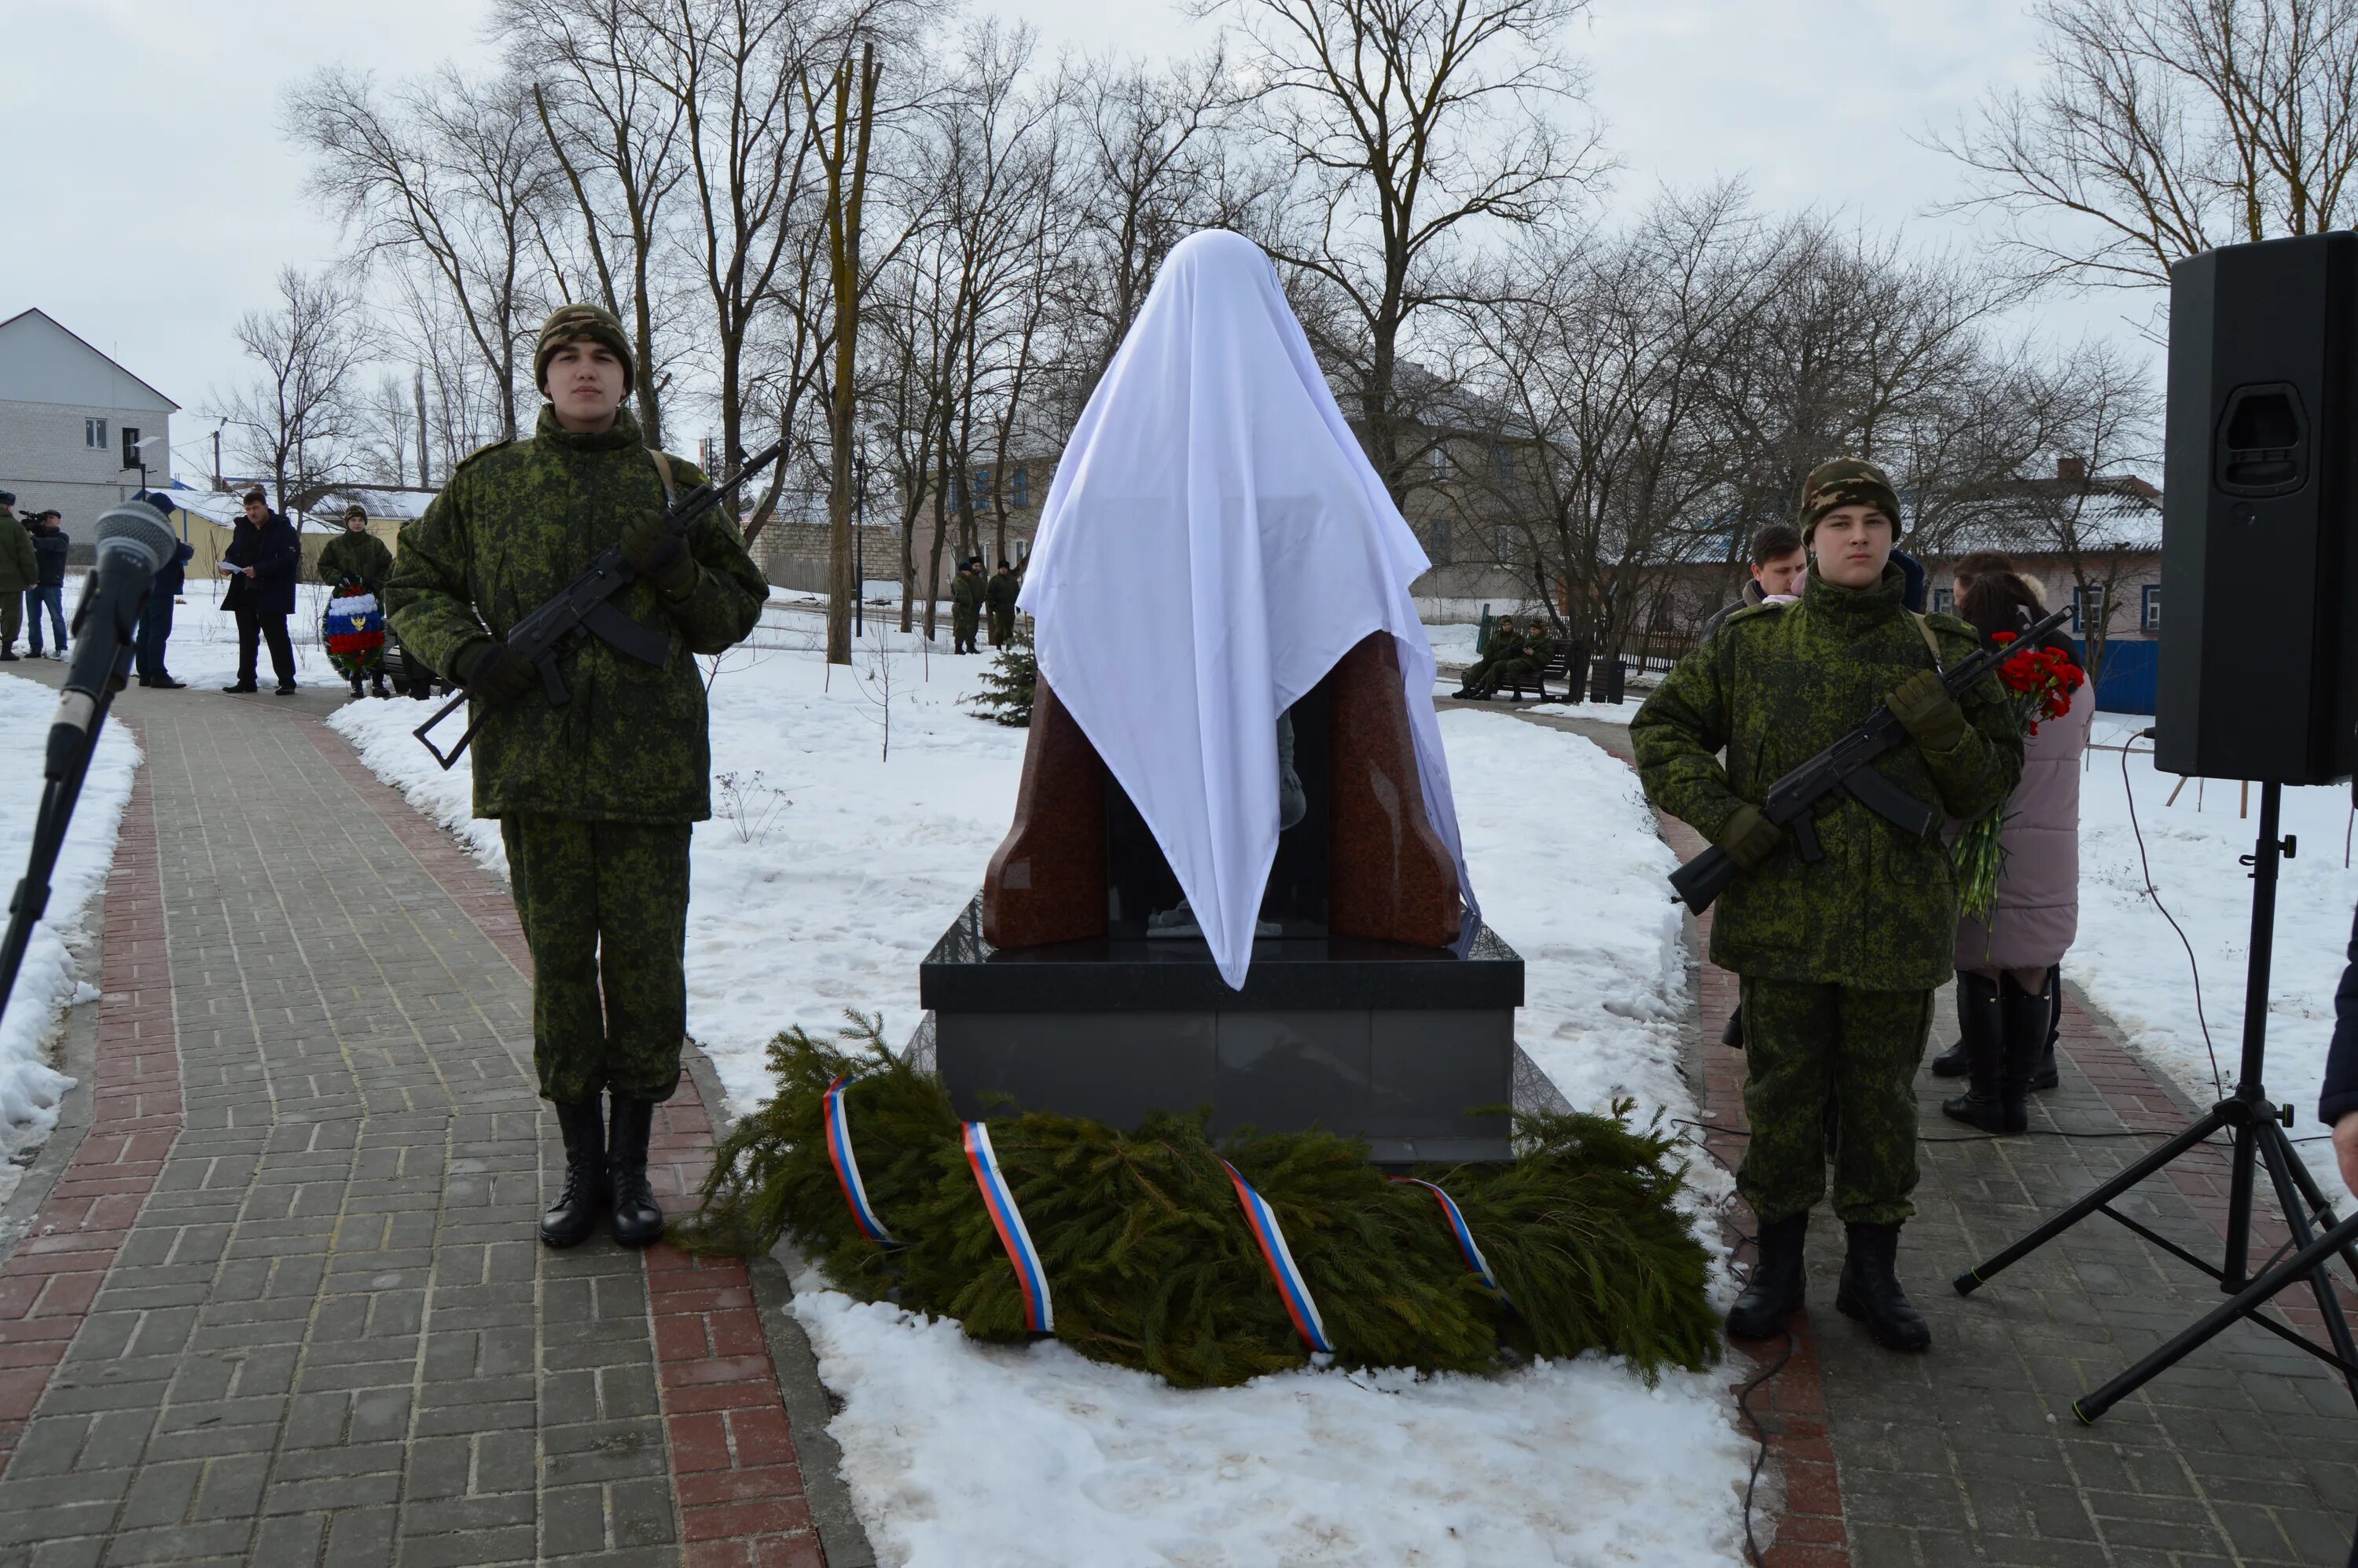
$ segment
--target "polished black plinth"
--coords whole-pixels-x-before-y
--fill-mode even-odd
[[[1469,1112],[1515,1103],[1518,1083],[1513,1017],[1524,991],[1521,958],[1485,926],[1457,951],[1327,936],[1283,936],[1257,942],[1245,989],[1229,989],[1201,940],[1118,937],[1000,951],[982,938],[979,899],[954,924],[920,967],[921,1002],[931,1012],[922,1042],[961,1116],[979,1116],[1001,1105],[1085,1117],[1128,1130],[1154,1111],[1189,1112],[1208,1105],[1216,1137],[1247,1125],[1275,1132],[1319,1127],[1368,1140],[1374,1159],[1387,1164],[1508,1158],[1508,1118]]]

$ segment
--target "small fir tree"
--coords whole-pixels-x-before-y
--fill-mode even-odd
[[[1020,621],[1011,642],[998,652],[991,665],[981,675],[981,689],[963,701],[979,717],[1011,727],[1028,727],[1031,720],[1037,680],[1037,665],[1033,639],[1027,625]]]

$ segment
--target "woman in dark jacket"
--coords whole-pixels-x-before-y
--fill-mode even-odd
[[[279,696],[296,691],[296,664],[287,622],[295,607],[295,588],[300,562],[299,538],[294,526],[269,508],[264,492],[257,486],[244,495],[245,517],[235,527],[233,541],[222,558],[224,570],[232,575],[222,606],[235,616],[239,633],[240,663],[238,680],[223,690],[233,693],[257,692],[257,643],[267,637]]]
[[[2354,1196],[2358,1196],[2358,921],[2354,921],[2348,964],[2335,998],[2335,1022],[2318,1111],[2320,1120],[2332,1130],[2332,1141],[2342,1176]],[[2358,1568],[2358,1536],[2353,1536],[2349,1568]]]

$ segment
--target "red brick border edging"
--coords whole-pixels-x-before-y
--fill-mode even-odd
[[[0,1275],[0,1473],[6,1464],[152,1189],[182,1126],[182,1092],[148,769],[143,761],[125,807],[105,889],[91,1126]]]

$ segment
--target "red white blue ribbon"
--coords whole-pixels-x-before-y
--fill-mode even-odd
[[[1330,1355],[1334,1352],[1309,1287],[1292,1256],[1273,1210],[1229,1162],[1223,1161],[1249,1223],[1297,1333],[1314,1353]]]
[[[844,1093],[853,1077],[839,1075],[826,1092],[823,1102],[824,1132],[829,1156],[852,1216],[862,1233],[873,1240],[887,1245],[898,1245],[875,1213],[866,1193],[852,1146]]]
[[[1053,1335],[1053,1306],[1047,1277],[994,1151],[986,1124],[979,1120],[963,1123],[963,1145],[993,1224],[1014,1269],[1024,1303],[1026,1329],[1033,1334]]]
[[[1392,1183],[1413,1184],[1424,1187],[1433,1195],[1449,1225],[1468,1269],[1504,1300],[1509,1300],[1489,1267],[1457,1205],[1444,1190],[1434,1184],[1412,1177],[1392,1176],[1386,1178]]]

